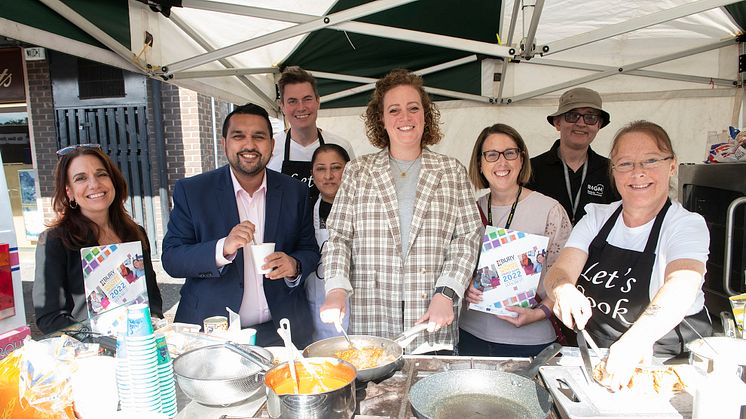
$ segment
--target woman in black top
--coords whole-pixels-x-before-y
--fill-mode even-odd
[[[151,314],[162,318],[162,300],[150,258],[150,245],[144,229],[135,223],[123,207],[128,195],[126,181],[119,170],[97,144],[65,147],[57,152],[59,158],[55,171],[55,188],[52,204],[57,216],[48,229],[40,235],[36,251],[36,268],[33,296],[37,327],[45,334],[88,319],[81,261],[80,248],[135,241],[142,243],[146,281]]]

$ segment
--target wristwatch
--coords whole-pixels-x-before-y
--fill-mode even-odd
[[[444,286],[440,286],[435,288],[435,294],[441,294],[454,302],[458,302],[459,297],[458,296],[456,292],[456,291],[449,287]]]

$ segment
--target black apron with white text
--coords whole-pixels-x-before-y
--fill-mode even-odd
[[[650,304],[649,288],[656,257],[656,249],[662,224],[671,203],[669,199],[656,217],[643,252],[619,248],[608,243],[607,238],[622,211],[621,205],[608,220],[589,246],[588,259],[578,280],[577,287],[588,298],[592,308],[592,315],[586,328],[594,337],[599,346],[608,347],[630,328]],[[685,343],[698,338],[696,333],[682,322],[655,343],[654,348],[655,355],[678,355],[685,351]],[[686,320],[704,336],[710,335],[712,331],[710,320],[705,308],[698,313],[687,317]]]
[[[313,205],[316,201],[319,195],[319,191],[313,182],[312,171],[312,165],[310,161],[300,161],[290,160],[291,130],[289,129],[286,135],[286,138],[284,150],[284,155],[281,172],[303,182],[308,185],[310,202]],[[319,143],[323,145],[324,141],[320,130],[317,130]]]

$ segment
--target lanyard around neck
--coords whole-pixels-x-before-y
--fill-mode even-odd
[[[580,199],[580,197],[586,177],[588,168],[588,158],[586,155],[585,163],[584,161],[580,184],[576,195],[574,201],[572,194],[570,181],[569,176],[569,168],[561,158],[564,170],[564,175],[568,197],[572,208],[572,214],[570,214],[571,221],[574,225],[576,214]]]
[[[515,200],[511,207],[511,208],[506,224],[504,228],[509,229],[513,219],[519,198],[521,194],[523,186],[519,186],[519,190]],[[488,196],[488,202],[487,200],[488,206],[488,225],[493,226],[492,219],[492,212],[491,195],[491,191]]]

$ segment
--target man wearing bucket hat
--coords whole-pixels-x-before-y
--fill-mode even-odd
[[[579,87],[567,91],[561,95],[557,111],[547,116],[547,121],[560,133],[560,137],[548,151],[531,159],[533,176],[527,187],[558,200],[566,210],[573,225],[585,215],[584,206],[589,203],[610,203],[620,198],[612,188],[609,176],[609,160],[595,153],[590,147],[599,130],[610,123],[610,116],[602,107],[602,100],[598,92],[587,88]]]

